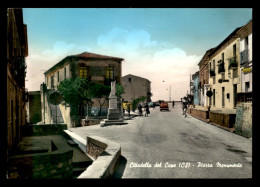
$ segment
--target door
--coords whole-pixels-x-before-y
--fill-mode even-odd
[[[226,107],[225,106],[225,87],[222,87],[222,108]]]
[[[234,99],[233,97],[234,109],[236,107],[237,101],[237,84],[234,84],[233,87],[233,91]]]

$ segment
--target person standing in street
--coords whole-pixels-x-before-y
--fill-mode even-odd
[[[128,102],[127,107],[128,115],[130,118],[130,104]]]
[[[174,104],[175,104],[173,99],[172,104],[172,110],[174,108]]]
[[[142,117],[143,116],[142,112],[142,108],[143,108],[141,104],[140,103],[138,104],[139,116]]]
[[[183,98],[181,98],[181,102],[183,114],[181,115],[184,115],[184,103]]]
[[[147,103],[145,105],[145,117],[148,117],[148,114],[150,114],[149,107]]]
[[[187,103],[185,102],[183,102],[183,109],[185,117],[186,119],[187,115]]]

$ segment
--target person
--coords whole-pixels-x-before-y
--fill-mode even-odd
[[[185,119],[187,116],[187,103],[185,102],[183,102],[183,104]]]
[[[145,118],[147,115],[147,118],[149,113],[150,115],[149,107],[147,103],[145,105]]]
[[[172,110],[174,108],[174,104],[175,104],[173,99],[172,104]]]
[[[142,108],[143,108],[141,104],[140,103],[138,104],[139,116],[142,117],[143,116],[142,112]]]
[[[127,104],[128,117],[129,116],[130,118],[130,104]]]
[[[183,114],[181,115],[184,115],[184,102],[182,98],[181,99],[182,108]]]

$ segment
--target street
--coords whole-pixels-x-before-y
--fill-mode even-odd
[[[131,120],[127,120],[128,124],[124,125],[101,127],[98,125],[68,129],[82,137],[94,135],[106,138],[121,144],[121,158],[120,163],[114,177],[117,178],[252,178],[252,139],[248,139],[199,120],[188,115],[185,119],[182,112],[180,103],[176,103],[174,109],[169,103],[170,111],[164,111],[160,112],[158,106],[154,109],[150,109],[151,114],[147,117],[136,117]]]

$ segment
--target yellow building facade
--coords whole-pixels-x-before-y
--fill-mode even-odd
[[[237,31],[241,28],[237,28],[222,42],[209,54],[209,82],[210,86],[207,90],[212,92],[212,96],[208,98],[208,103],[211,108],[218,108],[235,109],[237,104],[237,92],[241,92],[240,69],[240,45],[239,41],[241,41],[237,35]]]

